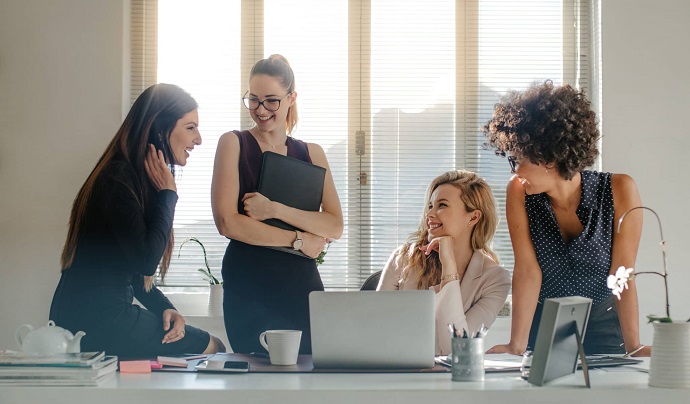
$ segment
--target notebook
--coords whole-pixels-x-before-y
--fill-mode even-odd
[[[384,291],[330,292],[316,291],[309,294],[312,352],[313,368],[348,369],[395,369],[430,368],[434,366],[435,344],[435,296],[433,290],[419,291]]]
[[[269,199],[297,209],[308,211],[320,211],[326,169],[322,167],[290,157],[271,152],[264,152],[261,173],[257,191]],[[264,223],[287,230],[302,230],[277,219],[266,219]],[[306,256],[300,251],[296,251],[289,247],[268,247],[286,252]]]

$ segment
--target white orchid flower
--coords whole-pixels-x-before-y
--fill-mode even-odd
[[[613,294],[620,300],[621,298],[621,294],[624,289],[628,289],[628,281],[632,274],[634,270],[633,268],[625,268],[624,266],[620,266],[616,271],[615,275],[610,274],[607,279],[607,285],[609,289],[611,289]]]

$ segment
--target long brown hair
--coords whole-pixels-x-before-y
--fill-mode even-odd
[[[273,54],[267,58],[259,60],[255,63],[250,72],[250,79],[256,75],[266,75],[272,77],[277,78],[287,93],[294,93],[295,89],[295,75],[288,61],[284,56],[277,54]],[[288,111],[286,118],[286,123],[287,135],[291,134],[298,122],[297,105],[295,101]]]
[[[122,161],[130,165],[135,171],[139,184],[138,189],[130,189],[138,198],[141,210],[145,212],[150,198],[155,192],[144,167],[144,163],[148,144],[153,144],[156,148],[162,151],[174,175],[175,159],[169,145],[170,134],[180,118],[198,107],[196,101],[186,92],[177,86],[170,84],[155,84],[147,89],[137,98],[124,121],[76,196],[71,212],[68,232],[61,258],[61,271],[69,269],[74,260],[80,233],[84,228],[84,218],[88,209],[94,186],[104,169],[114,160]],[[171,229],[171,235],[160,265],[160,274],[163,279],[168,269],[174,241]],[[152,288],[153,278],[148,275],[145,279],[145,285],[147,292]]]
[[[440,185],[451,184],[459,190],[461,199],[465,205],[468,213],[478,209],[482,214],[478,221],[472,229],[470,240],[471,247],[473,251],[479,250],[498,263],[498,257],[491,248],[492,240],[498,225],[498,218],[496,210],[496,204],[491,189],[484,179],[474,172],[463,170],[456,170],[447,172],[435,178],[428,187],[422,217],[417,231],[411,234],[403,250],[408,259],[407,265],[403,270],[402,279],[404,283],[409,276],[412,269],[418,271],[418,289],[425,289],[432,285],[440,284],[442,269],[439,254],[434,251],[427,256],[418,248],[428,243],[428,227],[426,217],[428,212],[432,194]]]

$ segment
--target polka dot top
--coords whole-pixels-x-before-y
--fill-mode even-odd
[[[539,298],[539,303],[548,298],[561,297],[577,295],[592,298],[594,306],[612,295],[606,281],[611,263],[614,208],[611,184],[611,173],[582,171],[581,198],[576,214],[583,226],[583,232],[567,244],[563,239],[550,202],[546,194],[526,195],[525,201],[531,237],[542,272],[542,283]]]

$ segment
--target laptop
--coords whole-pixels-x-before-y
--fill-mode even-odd
[[[257,191],[269,199],[297,209],[308,211],[320,211],[326,170],[322,167],[293,158],[272,152],[264,152],[261,173]],[[266,219],[264,223],[287,230],[302,230],[277,219]],[[268,247],[294,254],[305,256],[301,251],[296,251],[289,247]]]
[[[311,331],[312,357],[314,368],[337,369],[395,369],[430,368],[434,367],[435,343],[435,296],[433,290],[419,291],[380,291],[334,292],[314,291],[309,296]]]

